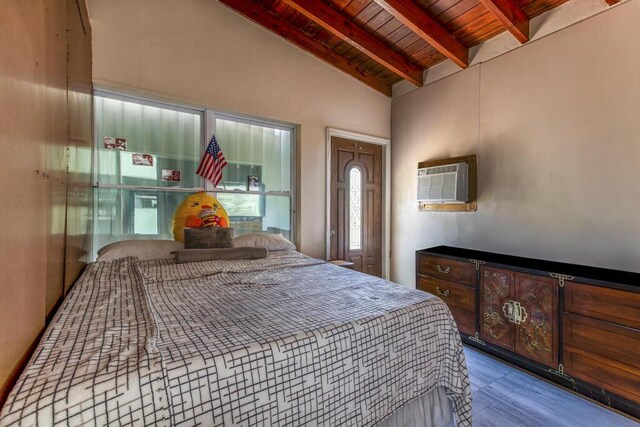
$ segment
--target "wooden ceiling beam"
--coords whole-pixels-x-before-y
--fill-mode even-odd
[[[281,0],[285,3],[357,49],[399,76],[420,87],[423,83],[423,70],[411,63],[407,59],[355,24],[349,19],[319,0]]]
[[[454,37],[437,21],[426,13],[411,0],[374,0],[403,24],[423,39],[462,68],[468,68],[468,49]]]
[[[529,35],[530,19],[522,9],[518,6],[514,0],[480,0],[484,5],[512,34],[519,42],[523,44],[529,41]]]
[[[218,0],[223,4],[254,22],[266,28],[329,64],[340,69],[387,96],[391,96],[392,90],[391,85],[379,79],[369,72],[361,69],[346,58],[334,52],[330,49],[301,31],[285,23],[262,6],[252,1],[244,0]]]

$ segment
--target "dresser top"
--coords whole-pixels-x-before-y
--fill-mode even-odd
[[[555,273],[574,277],[578,281],[608,286],[613,285],[623,285],[617,287],[632,288],[636,291],[640,291],[640,273],[601,268],[536,259],[480,251],[448,246],[439,246],[417,251],[417,253],[424,253],[453,259],[474,260],[483,261],[490,264],[514,268],[531,272]]]

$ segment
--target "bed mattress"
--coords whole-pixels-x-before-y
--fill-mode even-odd
[[[471,426],[470,387],[460,337],[447,305],[434,296],[314,259],[293,251],[278,251],[261,260],[215,261],[179,264],[166,260],[140,261],[134,257],[90,264],[60,308],[0,413],[0,426],[29,425],[113,425],[300,426],[371,426],[379,423],[410,402],[440,387],[447,393],[458,426]]]

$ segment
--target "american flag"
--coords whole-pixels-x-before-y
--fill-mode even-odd
[[[214,134],[212,137],[196,172],[199,175],[213,182],[216,187],[222,178],[222,170],[227,164],[227,163]]]

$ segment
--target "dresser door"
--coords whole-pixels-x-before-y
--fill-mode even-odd
[[[517,328],[515,353],[550,367],[556,367],[558,363],[558,328],[557,315],[558,309],[557,304],[558,284],[557,280],[546,277],[516,273],[516,299],[521,305],[524,316]]]
[[[480,282],[480,335],[481,339],[511,351],[515,350],[515,324],[510,322],[503,309],[511,300],[515,300],[514,283],[514,272],[486,267],[482,267],[480,271],[481,275]]]

